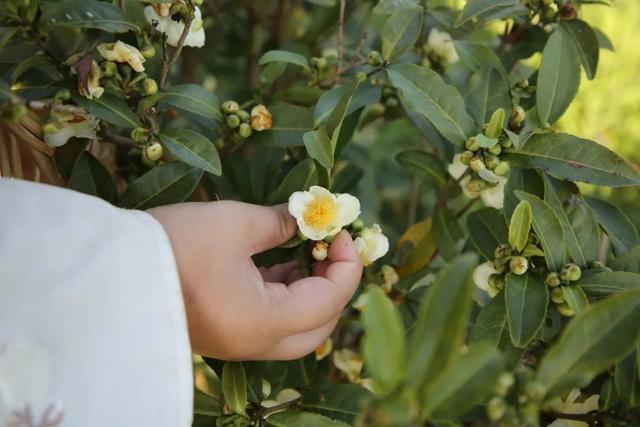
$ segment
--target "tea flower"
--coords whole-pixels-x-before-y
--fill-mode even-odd
[[[576,400],[581,394],[580,390],[576,388],[571,391],[564,401],[562,411],[560,412],[574,414],[585,414],[598,409],[598,405],[599,395],[593,395],[581,402],[576,402]],[[588,427],[587,423],[579,421],[561,419],[557,419],[548,426],[550,427]]]
[[[145,18],[149,24],[155,26],[156,30],[167,35],[167,44],[175,47],[178,46],[184,28],[184,24],[181,19],[174,20],[170,13],[170,7],[172,6],[167,3],[158,3],[160,4],[146,6],[144,10]],[[200,8],[195,6],[195,16],[192,21],[190,27],[189,32],[183,45],[191,47],[202,47],[205,43],[205,34],[203,26],[202,15]]]
[[[113,43],[103,43],[97,47],[98,51],[105,60],[121,63],[128,63],[134,71],[141,72],[145,70],[143,63],[145,59],[142,53],[135,47],[120,41]]]
[[[452,38],[449,33],[432,28],[428,36],[426,48],[427,52],[431,53],[439,59],[442,64],[453,64],[459,61],[459,57],[455,49]]]
[[[375,261],[385,255],[389,249],[389,242],[387,237],[383,234],[379,224],[373,224],[370,228],[365,228],[360,232],[360,236],[355,239],[354,243],[360,255],[361,260],[365,266],[371,265]]]
[[[460,185],[465,196],[471,199],[480,197],[485,205],[497,209],[502,209],[504,202],[504,188],[507,181],[506,177],[496,175],[487,170],[485,174],[490,174],[495,182],[489,182],[477,191],[473,186],[469,185],[471,181],[471,176],[466,176],[460,181]],[[456,154],[453,159],[452,163],[448,167],[449,174],[455,179],[459,179],[467,170],[468,166],[462,163],[460,154]]]
[[[99,122],[96,118],[89,114],[84,110],[78,107],[68,108],[61,106],[51,110],[51,121],[44,126],[44,137],[45,143],[51,147],[59,147],[67,143],[70,138],[75,137],[92,139],[96,137],[96,128]]]
[[[345,226],[356,220],[360,214],[360,201],[350,194],[334,194],[319,186],[313,186],[307,191],[294,192],[289,199],[288,210],[295,219],[302,234],[309,239],[317,241],[336,234]]]
[[[260,104],[254,107],[251,112],[251,126],[254,130],[259,131],[270,129],[273,121],[270,113],[265,106]]]
[[[99,66],[96,61],[92,61],[89,73],[87,80],[87,86],[83,85],[82,82],[78,82],[78,92],[83,96],[89,99],[100,98],[104,92],[104,88],[100,86],[101,71]]]
[[[481,264],[476,267],[473,273],[473,280],[476,286],[482,290],[487,292],[492,298],[497,294],[496,290],[489,286],[489,277],[493,274],[499,273],[495,269],[492,262],[488,261]]]

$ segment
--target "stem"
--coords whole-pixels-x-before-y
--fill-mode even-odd
[[[190,30],[192,22],[195,16],[195,8],[190,0],[188,2],[190,13],[184,21],[184,28],[183,30],[177,46],[170,58],[166,52],[166,35],[163,36],[163,44],[164,50],[163,61],[159,85],[160,89],[163,89],[166,83],[167,78],[173,65],[181,55],[185,42]]]
[[[608,413],[604,413],[593,411],[588,413],[582,414],[563,413],[549,412],[543,412],[543,415],[550,418],[571,420],[580,421],[593,425],[599,421],[603,421],[610,418]]]
[[[104,132],[101,136],[102,138],[98,140],[103,143],[111,143],[124,146],[131,148],[140,148],[134,141],[129,138],[113,134],[108,132]]]
[[[340,71],[343,67],[344,51],[344,16],[345,12],[346,0],[340,0],[339,19],[338,36],[337,34],[338,42],[338,68]]]

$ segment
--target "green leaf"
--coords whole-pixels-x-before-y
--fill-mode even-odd
[[[538,381],[546,387],[548,396],[559,396],[575,387],[584,387],[598,374],[626,355],[634,346],[640,334],[640,330],[637,326],[640,322],[640,290],[632,290],[609,298],[593,305],[571,321],[556,344],[545,354],[540,363],[536,377]]]
[[[245,371],[241,362],[225,362],[222,373],[222,386],[225,402],[229,409],[234,413],[243,415],[246,413],[247,397],[247,383]]]
[[[482,403],[487,397],[492,396],[496,378],[502,369],[502,358],[500,352],[489,343],[482,342],[470,346],[468,352],[453,361],[444,373],[423,392],[421,399],[423,403],[421,408],[424,417],[428,419],[456,419],[462,416],[476,405]]]
[[[516,207],[510,221],[509,230],[508,243],[520,253],[526,245],[528,240],[532,222],[532,212],[530,204],[526,200],[522,200]]]
[[[611,150],[590,140],[582,139],[565,133],[546,133],[534,135],[524,143],[519,150],[508,154],[508,158],[516,164],[522,166],[542,169],[556,178],[574,181],[579,181],[603,186],[620,187],[640,184],[640,174],[631,166]]]
[[[628,409],[640,406],[640,384],[639,369],[637,361],[637,351],[633,351],[615,366],[614,376],[614,380],[618,395],[624,407]]]
[[[350,84],[338,85],[326,91],[320,96],[314,109],[314,115],[315,127],[323,124],[327,125],[328,133],[332,133],[338,125],[341,119],[355,112],[359,109],[370,105],[379,101],[381,93],[381,88],[368,83],[364,83],[358,85]]]
[[[219,156],[215,147],[212,142],[199,133],[188,129],[169,129],[158,135],[158,136],[163,145],[178,159],[189,165],[202,169],[214,175],[221,175],[222,169]]]
[[[563,294],[565,300],[569,306],[574,312],[575,314],[579,314],[586,310],[589,306],[589,301],[585,293],[580,286],[576,285],[571,286],[562,286]]]
[[[478,249],[479,252],[488,260],[493,260],[495,250],[500,244],[508,242],[508,228],[503,215],[498,211],[492,208],[484,208],[471,212],[467,217],[467,227],[472,241]]]
[[[560,199],[555,189],[551,178],[545,174],[544,176],[545,194],[544,198],[548,205],[551,206],[558,217],[563,230],[564,240],[569,255],[572,260],[582,268],[586,268],[588,260],[584,253],[575,231],[567,215]]]
[[[85,138],[72,138],[65,144],[55,149],[54,155],[56,166],[62,177],[66,180],[68,180],[75,165],[83,152],[89,144],[90,140]]]
[[[609,237],[613,246],[617,253],[623,253],[629,251],[634,247],[640,245],[640,237],[637,229],[633,223],[623,212],[613,205],[605,201],[589,197],[584,197],[584,199]]]
[[[130,22],[127,16],[122,9],[109,3],[95,0],[60,0],[53,2],[47,2],[42,4],[42,15],[39,21],[48,26],[79,28],[90,28],[112,33],[122,33],[131,30],[140,30],[137,26]]]
[[[597,35],[587,23],[578,19],[561,21],[560,25],[566,35],[568,35],[578,54],[579,58],[588,78],[592,80],[595,76],[599,59],[599,45]]]
[[[312,111],[308,108],[289,104],[277,104],[273,106],[269,106],[269,110],[273,118],[273,126],[268,130],[254,134],[253,139],[258,144],[264,144],[274,146],[283,147],[304,146],[303,137],[304,133],[314,129],[314,120]]]
[[[539,73],[536,95],[536,108],[540,122],[544,125],[553,123],[559,119],[569,106],[577,93],[580,82],[580,64],[577,52],[569,35],[561,27],[552,33],[545,46]]]
[[[223,411],[223,406],[221,402],[215,397],[211,395],[194,388],[194,416],[200,415],[210,417],[216,417],[222,415]]]
[[[407,8],[412,8],[420,5],[420,0],[379,0],[378,4],[374,7],[373,11],[375,14],[384,15],[393,13],[399,10]]]
[[[525,169],[514,167],[511,171],[504,189],[504,212],[507,219],[511,217],[515,208],[520,201],[515,194],[515,190],[520,190],[537,196],[541,199],[544,195],[544,185],[539,172],[537,170],[529,169]]]
[[[122,99],[108,93],[103,94],[99,99],[88,99],[74,93],[73,98],[74,102],[98,118],[111,124],[125,128],[133,128],[142,126],[137,115],[132,111]]]
[[[423,7],[414,7],[399,10],[393,13],[386,21],[381,30],[382,48],[382,54],[385,60],[391,61],[412,47],[416,42],[422,30],[423,16]]]
[[[525,200],[531,205],[533,227],[542,245],[546,262],[549,270],[559,272],[566,262],[566,258],[563,229],[558,218],[551,207],[545,202],[536,196],[520,191],[516,190],[515,193],[520,200]]]
[[[425,151],[415,150],[402,151],[396,155],[396,159],[401,166],[410,174],[421,178],[427,185],[441,188],[447,181],[447,174],[442,161],[433,154]]]
[[[447,261],[452,259],[460,253],[460,242],[464,236],[456,218],[445,206],[436,210],[433,218],[432,231],[434,240],[439,250],[439,254]]]
[[[455,87],[446,84],[442,78],[435,71],[412,64],[396,64],[387,68],[387,74],[391,84],[398,89],[402,102],[412,110],[429,120],[442,135],[452,143],[462,145],[466,140],[468,135],[472,134],[475,127],[473,120],[466,111],[463,98]]]
[[[580,197],[575,197],[570,199],[566,208],[567,216],[577,239],[587,261],[594,261],[599,259],[599,254],[601,245],[600,230],[596,219],[591,210]]]
[[[350,163],[340,169],[333,178],[332,186],[331,188],[334,193],[351,193],[364,175],[364,169],[354,164]]]
[[[479,127],[488,122],[493,111],[502,108],[506,111],[505,126],[511,114],[510,87],[507,81],[495,68],[485,68],[480,71],[473,74],[470,79],[468,89],[465,95],[465,101],[469,112]]]
[[[180,162],[172,162],[154,168],[131,183],[127,189],[121,196],[119,200],[119,205],[126,208],[143,210],[157,206],[185,201],[191,194],[197,185],[203,173],[201,169],[190,166]]]
[[[171,87],[152,96],[143,99],[140,103],[139,108],[148,109],[160,102],[168,104],[191,113],[219,122],[222,120],[217,97],[211,92],[198,85],[192,84],[183,84]]]
[[[536,275],[528,274],[522,276],[518,276],[511,274],[507,274],[506,278],[505,295],[505,299],[510,335],[513,343],[516,347],[523,348],[532,340],[541,327],[546,316],[549,294],[548,289],[544,282]]]
[[[458,355],[462,346],[472,304],[473,282],[471,278],[473,270],[477,264],[476,254],[466,254],[458,257],[442,268],[422,299],[417,319],[410,339],[406,372],[407,380],[412,384],[419,387],[433,382],[441,374],[452,358]]]
[[[82,151],[72,170],[68,183],[69,188],[87,194],[99,197],[109,202],[113,202],[117,197],[117,193],[115,185],[111,176],[106,168],[92,155],[86,151]]]
[[[363,347],[363,355],[367,371],[374,381],[376,391],[383,395],[391,393],[402,379],[406,348],[406,334],[399,313],[392,301],[388,299],[381,288],[373,287],[366,292],[367,302],[362,312],[362,322],[365,332]]]
[[[361,406],[364,401],[373,395],[370,391],[361,386],[354,384],[337,383],[328,385],[323,387],[314,387],[303,395],[303,399],[299,407],[304,411],[308,411],[315,412],[330,418],[343,421],[352,425],[359,414]]]
[[[475,18],[481,21],[488,21],[494,19],[498,19],[509,16],[515,16],[525,14],[528,10],[517,0],[468,0],[456,22],[456,26],[461,26],[470,20]]]
[[[293,52],[282,50],[270,50],[262,55],[259,61],[259,65],[263,65],[275,62],[288,63],[296,65],[301,67],[307,70],[310,70],[307,59],[303,56],[299,54]]]
[[[632,289],[636,289],[640,288],[640,274],[632,272],[622,271],[593,270],[584,272],[579,282],[580,286],[588,295],[597,297],[618,294]]]
[[[291,194],[296,191],[308,190],[308,188],[317,182],[318,177],[315,165],[312,159],[306,159],[295,166],[284,178],[274,193],[272,193],[268,199],[269,204],[277,204],[286,202]]]
[[[265,202],[267,196],[274,190],[277,183],[278,174],[285,155],[283,148],[262,145],[255,147],[255,152],[251,158],[251,162],[249,167],[250,183],[255,202],[261,204]]]
[[[346,427],[349,425],[341,421],[333,420],[318,414],[309,412],[288,411],[280,413],[277,413],[270,416],[266,419],[266,425],[273,427]]]
[[[471,41],[457,40],[453,41],[457,53],[463,65],[471,71],[476,73],[484,71],[489,71],[493,68],[497,72],[504,78],[508,77],[506,71],[500,60],[494,51],[488,46],[484,44]]]
[[[608,266],[614,270],[627,271],[636,273],[640,273],[640,246],[637,246],[625,254],[613,259],[614,260],[609,261]]]

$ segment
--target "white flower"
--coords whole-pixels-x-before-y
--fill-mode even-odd
[[[356,220],[360,214],[360,201],[350,194],[334,194],[319,186],[313,186],[307,191],[294,192],[290,197],[288,207],[290,213],[296,220],[301,233],[308,238],[317,241],[336,234],[345,226]]]
[[[166,2],[161,4],[145,6],[144,14],[147,21],[150,25],[154,25],[157,31],[166,34],[168,44],[175,47],[178,46],[180,38],[184,29],[184,24],[182,20],[176,21],[170,15],[170,6]],[[184,43],[185,46],[196,47],[202,47],[205,43],[205,34],[203,26],[202,15],[200,8],[195,6],[195,16],[191,23],[189,31]]]
[[[373,224],[373,226],[364,229],[360,232],[360,236],[355,239],[354,243],[360,255],[362,261],[365,266],[371,265],[375,261],[385,255],[389,249],[389,240],[382,232],[381,227],[377,224]]]
[[[454,46],[453,41],[449,33],[433,28],[428,35],[427,44],[427,50],[439,58],[442,63],[447,64],[453,64],[459,61],[459,58]]]
[[[61,106],[51,110],[51,121],[44,126],[44,139],[46,144],[51,147],[59,147],[67,143],[70,138],[75,137],[92,139],[96,137],[96,128],[99,122],[96,118],[89,114],[84,110],[78,107],[74,107],[71,109]]]
[[[496,208],[494,209],[499,209],[503,208],[504,204],[504,190],[507,179],[506,177],[497,176],[498,183],[492,186],[488,186],[482,191],[480,195],[483,202],[486,206]]]
[[[572,414],[584,414],[598,409],[598,405],[599,395],[593,395],[589,397],[582,402],[576,402],[576,400],[581,394],[580,390],[576,388],[571,391],[563,403],[563,408],[561,412]],[[551,427],[588,427],[588,424],[583,422],[571,420],[558,419],[548,425]]]
[[[265,106],[261,104],[259,104],[252,109],[251,114],[251,126],[254,130],[259,131],[269,130],[272,126],[273,121],[272,116]]]
[[[507,177],[498,176],[488,171],[486,172],[497,182],[493,184],[489,183],[480,191],[475,191],[467,186],[472,176],[466,176],[460,181],[460,185],[465,196],[471,199],[480,197],[486,206],[501,209],[504,203],[504,188],[507,181]],[[469,168],[460,161],[461,155],[457,153],[453,158],[452,162],[448,167],[449,174],[455,179],[459,179]]]
[[[142,53],[135,47],[118,40],[116,43],[103,43],[96,48],[104,59],[120,63],[128,63],[131,67],[131,68],[137,72],[141,72],[145,70],[143,63],[145,59]]]
[[[451,164],[449,164],[448,169],[449,174],[455,179],[459,179],[467,170],[468,166],[461,162],[461,154],[455,154]]]
[[[476,286],[484,291],[488,292],[491,297],[493,297],[497,294],[495,289],[490,288],[488,281],[490,275],[498,273],[498,271],[494,269],[492,262],[488,261],[481,264],[476,267],[473,273],[473,279]]]

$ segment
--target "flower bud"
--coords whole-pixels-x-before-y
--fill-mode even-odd
[[[65,101],[70,99],[71,97],[71,91],[70,93],[69,89],[63,88],[65,89],[60,89],[56,92],[55,97],[57,99]]]
[[[495,396],[488,402],[487,407],[487,416],[489,420],[494,422],[499,420],[506,414],[507,406],[503,398],[498,396]]]
[[[201,6],[204,2],[204,0],[192,0],[193,5],[196,6]]]
[[[513,145],[513,141],[508,137],[504,138],[503,137],[500,141],[500,145],[504,148],[511,148]]]
[[[375,102],[377,103],[372,104],[370,108],[370,113],[375,116],[381,116],[385,113],[386,109],[386,106],[380,102]]]
[[[533,381],[525,384],[525,392],[530,399],[534,401],[541,401],[544,397],[546,393],[546,389],[544,385],[537,381]]]
[[[572,20],[577,18],[577,12],[576,8],[572,5],[568,3],[566,3],[561,6],[559,10],[559,14],[561,19],[564,20]]]
[[[144,94],[148,96],[155,95],[158,91],[158,87],[157,83],[154,79],[148,78],[143,81],[143,86]]]
[[[550,272],[546,277],[545,279],[545,283],[548,287],[553,288],[554,288],[558,287],[561,283],[560,277],[559,277],[558,273],[554,272]]]
[[[137,127],[132,130],[130,136],[133,141],[137,143],[145,143],[148,138],[148,132],[145,128]]]
[[[506,161],[500,161],[493,171],[496,175],[500,176],[504,176],[508,175],[510,171],[510,167],[508,162]]]
[[[156,53],[156,51],[155,47],[151,44],[148,45],[143,47],[142,46],[141,52],[144,57],[144,58],[149,59],[154,57]]]
[[[394,285],[398,283],[400,279],[398,274],[392,266],[388,265],[383,265],[380,270],[383,278],[383,282],[382,286],[386,293],[391,291]]]
[[[163,148],[161,144],[157,142],[154,142],[144,148],[143,152],[143,156],[149,160],[153,162],[158,160],[162,157],[163,153]]]
[[[494,170],[499,163],[500,161],[498,157],[494,155],[486,155],[485,158],[485,164],[488,169],[493,170]],[[498,146],[499,148],[499,145],[495,145]]]
[[[388,98],[387,98],[385,102],[388,107],[392,107],[393,108],[398,106],[399,104],[399,102],[397,98],[393,96]]]
[[[321,71],[326,67],[327,63],[327,59],[323,57],[312,57],[310,60],[310,64],[312,68],[316,69],[317,71]]]
[[[495,250],[494,252],[494,256],[496,259],[501,258],[503,258],[511,255],[512,254],[512,250],[510,245],[508,244],[500,244]]]
[[[28,108],[22,103],[18,103],[13,105],[9,113],[9,115],[8,120],[13,123],[16,123],[23,119],[28,113]]]
[[[529,81],[526,79],[522,79],[517,82],[517,87],[521,89],[525,89],[529,87]]]
[[[605,266],[602,262],[598,261],[592,261],[590,262],[589,263],[589,267],[593,269],[601,269],[605,268]]]
[[[252,129],[250,125],[246,123],[242,123],[239,127],[238,132],[239,136],[246,139],[250,137],[252,133]]]
[[[229,114],[233,114],[238,112],[240,108],[238,103],[232,100],[226,100],[222,105],[222,109],[225,113]]]
[[[47,134],[51,134],[56,133],[60,130],[54,123],[47,123],[42,127],[43,133]]]
[[[249,121],[251,116],[250,115],[246,110],[240,110],[235,113],[238,116],[242,122],[247,122]]]
[[[571,317],[575,315],[575,313],[566,302],[557,305],[558,312],[562,315],[566,317]]]
[[[360,71],[355,74],[355,79],[359,82],[363,82],[367,80],[368,78],[366,73],[362,71]]]
[[[359,218],[358,217],[351,225],[351,229],[355,232],[357,232],[363,229],[364,227],[364,222]]]
[[[383,61],[382,55],[378,51],[374,50],[373,50],[371,51],[370,51],[367,57],[367,58],[369,65],[376,66],[382,65]]]
[[[557,287],[552,289],[550,294],[551,298],[552,301],[557,304],[561,304],[561,303],[565,302],[564,294],[562,289],[561,287]]]
[[[513,375],[509,372],[502,372],[498,377],[496,383],[494,387],[494,391],[497,395],[501,396],[505,396],[508,392],[511,387],[515,384],[515,379]]]
[[[526,273],[528,269],[528,260],[521,256],[515,256],[510,259],[509,265],[511,272],[517,275],[522,275]]]
[[[466,183],[465,188],[468,192],[473,193],[478,193],[485,189],[487,185],[485,180],[472,178]]]
[[[250,117],[251,119],[251,128],[257,131],[262,131],[270,129],[272,127],[273,121],[272,116],[268,110],[264,105],[260,104],[252,108]]]
[[[485,165],[481,158],[475,157],[469,163],[469,167],[474,171],[478,172],[485,169]]]
[[[565,265],[562,269],[560,273],[560,277],[562,281],[571,282],[575,282],[581,278],[581,270],[579,266],[573,263],[570,263]]]
[[[493,268],[497,271],[503,274],[506,269],[509,258],[504,257],[506,258],[498,258],[493,261]]]
[[[479,146],[473,136],[465,141],[465,148],[470,151],[474,152],[479,150],[480,147]]]
[[[526,116],[526,113],[522,107],[518,105],[519,106],[515,106],[512,112],[510,120],[510,124],[515,127],[517,127],[521,125],[524,121]]]
[[[227,117],[226,122],[227,126],[231,129],[234,129],[240,126],[241,121],[238,115],[234,114],[231,114]]]
[[[470,151],[465,151],[461,154],[460,159],[460,161],[465,165],[469,165],[470,161],[473,159],[474,155],[474,153]]]
[[[489,148],[488,150],[491,154],[496,156],[500,154],[502,150],[502,146],[500,144],[496,143],[496,144]]]
[[[318,261],[322,261],[326,259],[328,256],[329,244],[323,241],[316,241],[312,250],[312,255],[314,259]]]

